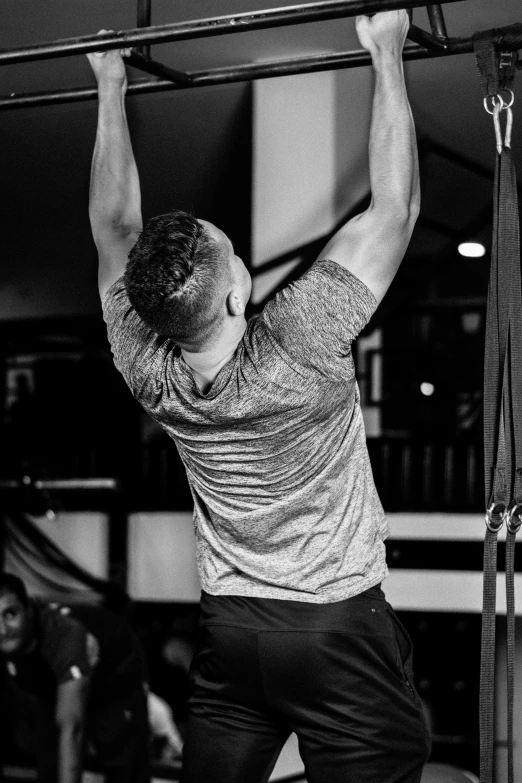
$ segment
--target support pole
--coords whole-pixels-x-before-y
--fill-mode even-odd
[[[163,79],[166,79],[172,82],[180,82],[188,84],[191,80],[191,75],[185,72],[178,71],[141,54],[138,50],[132,50],[130,55],[124,59],[127,64],[140,70]]]
[[[432,5],[428,5],[427,8],[428,15],[432,32],[435,37],[442,40],[446,40],[448,37],[446,26],[442,9],[440,4],[436,4]]]
[[[149,74],[175,82],[186,82],[190,80],[189,74],[171,68],[151,59],[150,52],[151,48],[149,43],[135,48],[128,57],[125,57],[127,64]],[[147,28],[151,26],[151,0],[137,0],[137,24],[138,28]]]
[[[151,0],[137,0],[137,28],[147,28],[151,26]],[[137,48],[139,54],[146,58],[150,58],[150,43]]]
[[[216,36],[305,23],[323,21],[382,11],[425,6],[425,0],[323,0],[323,2],[303,4],[265,11],[249,12],[143,28],[139,28],[100,35],[92,35],[37,44],[33,46],[0,51],[0,65],[50,59],[112,49]],[[462,0],[443,0],[444,3],[466,1]]]
[[[442,54],[447,53],[448,47],[448,39],[444,39],[438,38],[422,29],[412,24],[410,27],[408,34],[408,39],[418,44],[431,52]]]

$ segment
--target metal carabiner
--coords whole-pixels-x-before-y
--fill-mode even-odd
[[[501,101],[501,110],[509,109],[513,106],[515,98],[513,90],[507,88],[503,88],[502,92],[510,93],[511,97],[509,103],[506,103],[500,93],[497,94],[497,98]]]
[[[522,503],[514,503],[511,507],[506,513],[506,523],[507,531],[515,536],[522,524]]]
[[[487,527],[491,532],[496,533],[501,529],[504,523],[507,510],[505,503],[492,502],[489,508],[486,510],[485,521]],[[497,520],[493,519],[497,516]]]
[[[494,115],[495,109],[499,110],[504,107],[504,102],[500,95],[484,97],[484,107],[488,114]],[[491,109],[489,108],[488,103],[489,100],[491,100],[493,108]],[[496,103],[498,98],[498,104]]]

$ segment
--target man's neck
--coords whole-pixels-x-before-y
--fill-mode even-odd
[[[180,346],[183,359],[192,371],[199,386],[211,384],[221,369],[234,354],[244,334],[247,323],[245,317],[234,318],[233,322],[225,327],[216,338],[201,350],[196,352],[187,349]]]

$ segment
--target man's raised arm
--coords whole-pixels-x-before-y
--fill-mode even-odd
[[[125,67],[119,49],[87,55],[97,80],[99,101],[97,133],[91,172],[89,211],[91,226],[99,258],[99,291],[102,298],[108,289],[125,271],[128,255],[142,228],[141,201],[139,179],[130,139],[124,104],[127,85]]]
[[[377,14],[371,18],[363,16],[357,18],[356,26],[361,45],[371,53],[375,76],[375,85],[369,143],[370,177],[372,200],[368,210],[350,221],[332,238],[318,258],[336,261],[362,280],[380,302],[388,288],[401,262],[408,245],[420,208],[420,194],[416,137],[405,85],[402,58],[402,50],[409,27],[407,11],[390,11]]]

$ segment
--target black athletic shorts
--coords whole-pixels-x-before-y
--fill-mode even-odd
[[[191,671],[192,686],[181,783],[259,783],[267,781],[285,741],[292,731],[297,735],[308,783],[418,783],[431,746],[421,701],[413,686],[411,641],[378,586],[355,597],[328,605],[256,598],[202,595],[199,640]]]

